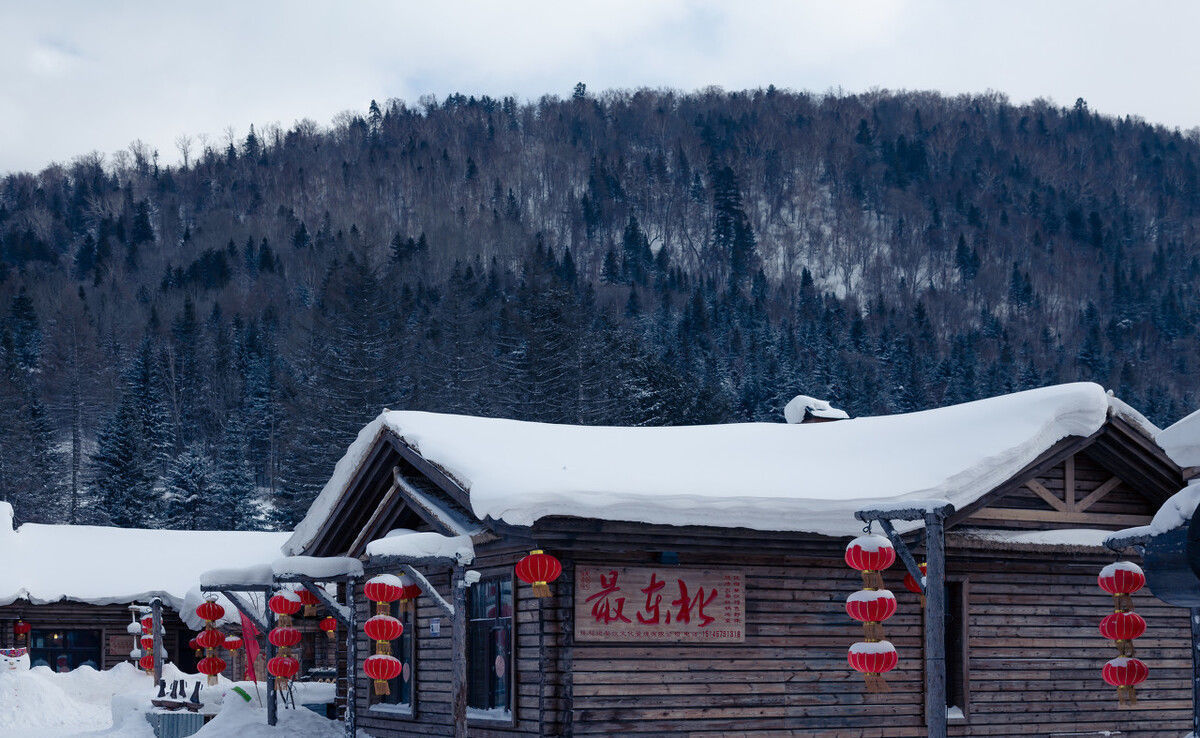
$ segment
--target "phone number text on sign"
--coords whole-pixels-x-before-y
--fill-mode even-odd
[[[667,567],[655,568],[594,567],[580,566],[576,568],[575,597],[575,638],[584,641],[742,642],[745,638],[745,594],[743,573],[735,571]]]

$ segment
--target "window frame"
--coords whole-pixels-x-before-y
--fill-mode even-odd
[[[517,722],[518,686],[518,677],[516,670],[518,661],[517,624],[517,617],[519,601],[518,588],[514,571],[510,569],[507,573],[503,572],[491,575],[485,575],[468,589],[467,596],[466,630],[464,634],[467,665],[467,722],[469,726],[488,727],[515,727]],[[512,609],[508,620],[509,634],[509,654],[507,670],[509,677],[508,702],[508,717],[488,717],[470,714],[473,709],[470,705],[470,658],[471,609],[473,596],[480,586],[488,582],[503,582],[508,581],[512,595]]]
[[[384,701],[384,696],[375,695],[369,680],[367,689],[369,697],[368,711],[376,714],[385,715],[390,718],[413,720],[417,719],[418,692],[417,687],[417,663],[419,624],[417,616],[419,599],[409,603],[411,607],[407,614],[410,622],[406,622],[399,609],[399,601],[389,603],[389,614],[404,623],[404,635],[409,635],[408,661],[410,668],[409,701],[402,703],[393,703]],[[369,608],[369,617],[374,615],[374,608]],[[372,642],[368,639],[368,651],[370,651]],[[392,681],[402,680],[402,674]],[[363,659],[372,654],[368,652]],[[369,607],[373,604],[368,601]]]
[[[958,636],[960,640],[957,648],[959,668],[961,672],[961,685],[962,705],[950,705],[953,674],[947,669],[946,709],[952,706],[960,707],[964,717],[948,718],[948,725],[964,725],[969,723],[971,710],[970,650],[969,646],[970,634],[969,618],[970,610],[970,578],[966,575],[946,575],[946,596],[947,610],[955,606],[955,622],[960,631]],[[946,631],[946,653],[950,654],[951,640],[949,627]],[[950,592],[958,590],[958,603],[954,602]]]

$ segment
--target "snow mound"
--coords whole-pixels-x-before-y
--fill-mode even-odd
[[[827,401],[804,395],[798,395],[785,405],[784,414],[786,422],[790,424],[799,424],[809,417],[831,420],[849,419],[849,414],[840,409],[835,408]]]
[[[470,536],[446,536],[433,531],[418,532],[406,529],[393,529],[383,538],[367,543],[366,552],[368,556],[395,556],[417,558],[440,558],[453,559],[462,565],[470,564],[474,558],[473,544]]]
[[[109,670],[99,671],[86,666],[67,673],[57,673],[46,667],[36,667],[28,671],[0,673],[0,734],[8,738],[40,736],[63,736],[105,729],[113,723],[111,704],[114,695],[138,689],[151,689],[150,680],[131,664],[122,663]]]
[[[333,509],[376,439],[388,432],[408,444],[468,491],[474,515],[525,527],[547,516],[571,516],[670,525],[699,525],[808,532],[850,537],[860,528],[853,511],[883,501],[945,499],[960,509],[998,486],[1064,437],[1091,435],[1107,421],[1111,402],[1100,385],[1076,382],[915,413],[810,424],[748,423],[708,426],[633,428],[572,426],[405,411],[385,411],[362,430],[284,549],[286,554],[302,554]]]

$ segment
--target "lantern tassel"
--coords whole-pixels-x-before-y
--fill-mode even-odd
[[[1131,597],[1128,593],[1113,594],[1114,605],[1114,609],[1120,612],[1131,611],[1133,608]]]
[[[885,640],[885,636],[882,624],[881,622],[867,621],[863,623],[864,635],[864,639],[869,642],[875,642]]]
[[[303,613],[304,617],[312,617],[315,615],[317,610],[316,605],[305,605]]]
[[[392,655],[391,645],[390,641],[376,641],[376,654],[383,655]]]
[[[1115,643],[1119,656],[1128,657],[1135,657],[1134,641],[1130,640],[1116,640]]]
[[[383,601],[377,601],[376,604],[376,615],[387,615],[390,613],[388,611],[389,607],[388,603]]]
[[[1135,687],[1131,686],[1120,686],[1118,689],[1119,705],[1130,706],[1137,704],[1136,691]]]
[[[867,693],[884,693],[891,692],[882,674],[876,673],[866,673],[864,677]]]
[[[551,597],[551,592],[548,583],[543,581],[539,581],[532,584],[532,591],[535,597],[542,598]]]
[[[883,588],[882,572],[871,570],[865,570],[861,572],[863,584],[863,588],[869,590],[877,590]]]
[[[329,640],[334,640],[336,636],[336,631],[334,630],[327,630],[325,632]]]
[[[390,695],[390,688],[388,682],[383,680],[374,680],[374,691],[376,696]]]

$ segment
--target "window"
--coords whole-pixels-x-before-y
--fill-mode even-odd
[[[30,666],[47,666],[57,672],[69,671],[85,664],[99,670],[101,659],[101,632],[97,630],[74,629],[66,630],[32,629],[30,636]]]
[[[412,711],[415,679],[415,603],[409,603],[409,607],[402,610],[400,602],[391,602],[389,613],[403,624],[403,632],[399,638],[392,642],[392,655],[401,661],[402,667],[400,675],[389,682],[389,694],[376,697],[371,693],[375,705],[392,705]]]
[[[513,582],[511,577],[483,579],[469,590],[468,626],[467,639],[468,705],[475,717],[502,719],[511,719],[512,690],[513,596]]]
[[[968,716],[969,704],[968,633],[968,582],[964,579],[947,579],[946,586],[945,647],[946,679],[946,694],[948,717],[952,719],[964,719]]]

